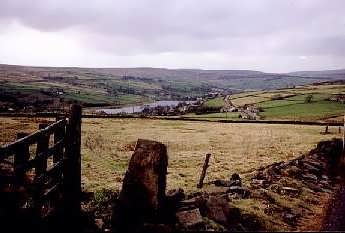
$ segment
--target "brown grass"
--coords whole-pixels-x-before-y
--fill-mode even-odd
[[[196,190],[196,185],[206,153],[211,152],[210,166],[205,179],[205,183],[218,179],[227,179],[231,173],[246,174],[261,166],[284,160],[288,160],[296,157],[314,147],[317,142],[323,139],[327,139],[337,136],[337,128],[330,127],[332,134],[326,135],[319,134],[325,127],[317,126],[284,125],[246,124],[233,124],[206,122],[197,122],[162,120],[132,119],[83,119],[82,132],[82,167],[84,188],[88,190],[93,191],[103,188],[119,189],[136,141],[139,137],[159,141],[167,145],[169,156],[168,178],[167,182],[168,189],[181,187],[188,191]],[[19,118],[1,118],[1,143],[4,144],[15,139],[16,132],[24,130],[31,133],[37,129],[38,120]]]

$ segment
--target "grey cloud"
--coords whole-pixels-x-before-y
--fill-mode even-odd
[[[345,0],[253,0],[249,1],[237,0],[173,0],[169,1],[155,0],[139,0],[135,1],[125,0],[112,1],[108,0],[89,1],[85,0],[34,0],[30,1],[18,0],[0,0],[1,4],[0,13],[0,20],[15,20],[27,26],[43,31],[62,31],[69,29],[79,32],[84,46],[110,53],[114,53],[122,55],[169,52],[188,52],[221,51],[228,54],[241,55],[259,54],[263,55],[272,54],[281,56],[288,55],[344,55],[345,25],[345,20],[343,16],[345,9]]]

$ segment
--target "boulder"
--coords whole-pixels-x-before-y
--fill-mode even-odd
[[[135,150],[132,156],[126,173],[123,182],[122,189],[117,202],[114,206],[112,218],[112,224],[114,228],[114,231],[126,231],[135,229],[135,227],[141,224],[145,221],[151,221],[159,218],[164,207],[165,199],[166,178],[168,161],[167,150],[164,144],[157,142],[148,140],[138,139]]]

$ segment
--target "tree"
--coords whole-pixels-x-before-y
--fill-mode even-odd
[[[305,97],[305,101],[303,102],[307,103],[311,103],[312,101],[313,95],[311,94]]]

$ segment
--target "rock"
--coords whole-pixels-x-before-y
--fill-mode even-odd
[[[206,207],[206,217],[226,227],[230,226],[229,225],[239,221],[240,217],[240,212],[238,208],[232,207],[224,197],[212,196],[207,200]]]
[[[298,196],[300,192],[298,189],[290,187],[283,187],[280,189],[280,193],[283,194],[285,194],[291,196]]]
[[[274,181],[275,180],[280,177],[279,174],[280,176],[280,171],[278,172],[277,173],[276,169],[271,167],[272,168],[269,168],[263,171],[263,173],[264,179],[265,179],[270,182]]]
[[[114,205],[112,223],[114,230],[124,231],[132,229],[143,223],[145,221],[159,218],[164,207],[167,169],[168,161],[166,146],[158,142],[148,140],[138,139],[136,146],[123,181],[122,189],[117,203]]]
[[[93,221],[95,221],[95,225],[101,230],[102,230],[104,225],[104,221],[100,218],[97,218]]]
[[[143,232],[158,233],[164,233],[173,232],[172,228],[170,226],[163,224],[162,224],[144,223],[142,227],[139,230],[138,228],[138,232],[145,233]]]
[[[193,199],[184,200],[177,203],[177,205],[178,211],[182,211],[189,210],[193,209],[198,208],[197,203],[195,199],[196,198],[191,198]]]
[[[167,191],[166,197],[169,201],[176,202],[182,201],[185,197],[184,190],[180,188],[178,189],[169,190],[168,193]]]
[[[299,177],[301,174],[302,173],[301,168],[300,170],[297,166],[293,165],[294,166],[291,166],[282,171],[282,175],[290,177]]]
[[[305,162],[304,164],[303,162],[303,165],[304,169],[308,171],[308,172],[313,174],[317,176],[321,176],[322,172],[323,171],[319,168],[316,168],[316,167],[310,164]]]
[[[312,191],[317,192],[322,192],[322,188],[317,185],[310,182],[307,182],[306,184],[308,188],[310,188]]]
[[[213,183],[217,186],[227,187],[234,186],[241,186],[241,180],[240,176],[236,173],[235,173],[233,174],[232,174],[229,181],[224,180],[220,180],[220,179],[214,181]]]
[[[94,192],[89,192],[83,191],[85,192],[82,192],[81,196],[81,200],[84,202],[89,202],[94,199]]]
[[[215,186],[230,187],[230,183],[231,185],[230,181],[222,180],[219,179],[214,181]]]
[[[320,183],[318,184],[320,184],[322,188],[329,189],[331,188],[331,186],[328,180],[322,180],[318,182]]]
[[[258,172],[257,170],[253,176],[253,179],[264,180],[265,179],[266,181],[266,178],[263,173],[263,169],[259,169]]]
[[[258,232],[268,231],[267,230],[264,226],[261,222],[262,222],[259,217],[253,214],[242,214],[241,217],[241,223],[243,227],[241,228],[244,228],[240,231]]]
[[[238,186],[231,186],[227,191],[227,192],[232,194],[236,193],[240,195],[241,198],[248,198],[250,194],[250,191],[248,189]]]
[[[187,195],[186,199],[190,199],[196,197],[201,196],[204,194],[202,192],[198,191],[196,192],[195,192],[188,194]]]
[[[227,195],[227,199],[229,200],[236,199],[243,199],[244,198],[242,194],[236,193],[230,193]]]
[[[327,188],[322,188],[321,191],[327,193],[332,194],[333,192],[331,189]]]
[[[183,228],[189,229],[203,224],[203,220],[201,215],[199,209],[192,209],[194,210],[183,211],[177,212],[176,215],[177,221],[181,224]]]
[[[206,216],[207,209],[206,204],[209,197],[210,196],[204,195],[200,196],[199,196],[195,198],[195,204],[198,209],[199,207],[200,212],[203,217]]]
[[[235,173],[231,175],[230,182],[230,186],[240,186],[242,185],[240,176],[236,173]]]
[[[273,184],[269,187],[270,190],[276,193],[280,193],[281,187],[279,184],[275,183]]]
[[[316,175],[312,174],[302,174],[302,178],[310,181],[317,181],[318,179]]]
[[[214,196],[211,196],[208,200],[206,204],[207,214],[206,216],[210,219],[214,220],[214,221],[223,225],[226,225],[227,223],[227,217],[225,212],[224,211],[228,205],[228,202],[223,198],[218,198]]]
[[[196,203],[196,199],[194,198],[190,198],[192,199],[187,199],[179,202],[179,205],[187,205],[185,206],[191,205],[195,205]]]
[[[286,212],[282,213],[282,216],[285,222],[291,225],[296,225],[297,223],[298,216],[292,213],[284,213]]]
[[[263,179],[259,180],[260,179],[252,179],[251,184],[252,186],[262,188],[267,188],[269,185],[270,184],[267,180]]]
[[[318,160],[319,161],[314,161],[314,159],[307,158],[309,159],[305,161],[305,163],[309,163],[308,164],[313,166],[314,167],[318,169],[323,169],[325,164],[321,162]]]
[[[264,189],[261,188],[261,189],[254,190],[251,194],[251,198],[260,199],[264,200],[267,203],[275,203],[275,199],[269,194],[268,190]]]
[[[177,210],[181,211],[183,210],[187,210],[191,209],[196,208],[195,205],[191,205],[185,206],[187,205],[181,205],[181,201],[185,198],[184,190],[179,188],[180,189],[176,189],[170,190],[167,193],[164,206],[164,212],[165,213],[161,214],[161,219],[164,219],[165,223],[171,223],[175,221],[175,214]]]

